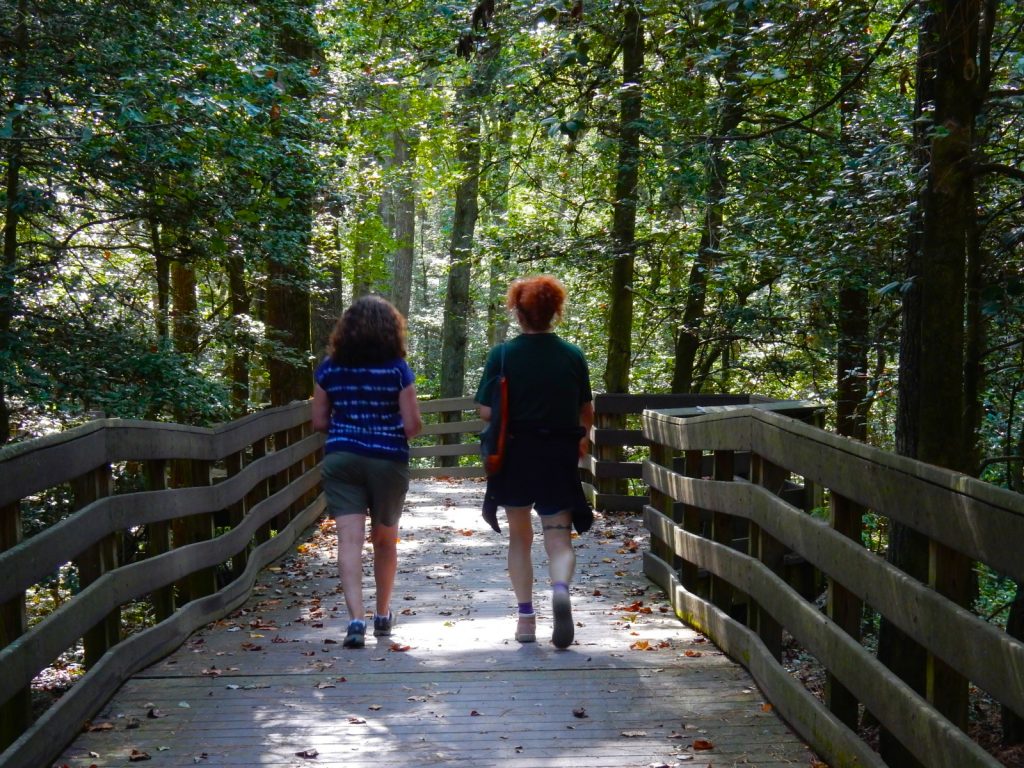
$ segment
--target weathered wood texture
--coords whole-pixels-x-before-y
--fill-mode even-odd
[[[759,475],[752,483],[740,478],[703,479],[654,461],[645,463],[644,477],[658,495],[713,516],[740,520],[813,566],[830,580],[825,615],[779,577],[778,552],[707,536],[663,513],[666,502],[645,511],[645,523],[652,532],[652,550],[682,560],[683,580],[660,554],[648,555],[647,573],[671,594],[680,614],[706,631],[729,653],[736,631],[725,620],[735,601],[713,608],[684,581],[688,564],[726,582],[758,607],[746,615],[752,628],[766,615],[786,630],[828,670],[834,720],[821,721],[825,708],[809,696],[794,697],[774,669],[765,667],[771,642],[752,651],[747,639],[737,646],[736,656],[760,659],[753,675],[785,717],[835,765],[858,764],[846,725],[856,725],[856,707],[859,702],[927,766],[998,765],[935,707],[943,692],[932,689],[926,701],[884,667],[859,641],[860,605],[869,605],[923,645],[933,656],[1016,712],[1024,713],[1024,644],[866,550],[860,542],[859,515],[865,508],[913,527],[939,544],[1019,580],[1024,574],[1018,543],[1024,539],[1024,497],[959,474],[891,454],[762,409],[737,408],[706,415],[646,412],[643,430],[661,458],[673,451],[750,452]],[[830,522],[810,516],[778,495],[788,475],[803,477],[805,485],[828,490]]]
[[[95,730],[82,733],[57,761],[73,768],[122,766],[133,749],[151,755],[153,765],[283,766],[316,765],[331,768],[418,768],[431,765],[612,767],[662,765],[755,765],[767,768],[811,764],[813,757],[767,704],[746,673],[695,632],[681,625],[641,572],[645,534],[637,517],[599,516],[591,532],[577,539],[578,568],[572,591],[577,641],[564,652],[549,645],[551,626],[545,562],[539,532],[534,546],[539,643],[521,645],[511,640],[516,605],[504,570],[505,536],[492,533],[480,519],[481,481],[414,481],[401,523],[398,578],[393,605],[398,621],[391,638],[368,638],[364,650],[341,648],[347,616],[337,582],[333,528],[325,523],[296,551],[260,576],[252,598],[238,611],[198,632],[179,650],[134,676],[92,722]],[[372,579],[367,568],[365,595],[372,597]]]
[[[595,509],[640,512],[649,500],[646,488],[639,481],[643,473],[643,461],[647,458],[651,442],[640,425],[640,416],[647,409],[691,415],[713,411],[718,408],[745,405],[779,409],[797,418],[806,418],[820,409],[816,405],[805,401],[779,401],[752,395],[663,394],[601,394],[594,396],[595,422],[591,435],[592,453],[581,461],[581,477],[588,497]],[[632,420],[637,422],[631,429],[628,424]]]
[[[323,436],[311,434],[308,403],[299,403],[257,414],[214,430],[153,423],[103,420],[69,432],[0,451],[0,486],[7,527],[20,524],[21,494],[30,495],[68,481],[75,490],[76,511],[33,538],[7,537],[0,555],[0,605],[14,607],[1,615],[0,704],[4,712],[20,713],[31,679],[83,639],[87,674],[33,724],[20,718],[21,728],[5,732],[0,763],[6,768],[45,766],[59,746],[54,734],[69,734],[96,711],[129,675],[171,651],[198,627],[236,607],[246,597],[261,568],[284,553],[323,509],[317,461]],[[32,627],[24,628],[25,594],[70,561],[78,565],[81,591]],[[111,495],[110,466],[125,462],[144,462],[149,491]],[[158,623],[126,639],[120,638],[120,608],[130,602],[151,600]],[[151,537],[127,563],[117,562],[120,537],[143,526]],[[191,479],[192,487],[166,488],[167,459],[184,469],[175,477]],[[211,486],[211,466],[222,460],[230,469],[228,478]],[[234,577],[219,592],[214,577],[215,568]],[[191,600],[174,611],[174,584]],[[276,489],[254,501],[252,490],[270,484]],[[230,523],[214,536],[214,518],[220,514]],[[256,536],[275,520],[276,536]],[[243,454],[251,450],[250,464],[240,468]],[[269,437],[276,450],[264,450]]]

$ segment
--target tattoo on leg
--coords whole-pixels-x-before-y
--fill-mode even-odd
[[[543,530],[571,530],[571,524],[542,524]]]

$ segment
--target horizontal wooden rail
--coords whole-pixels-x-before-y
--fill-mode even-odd
[[[0,523],[6,531],[0,561],[0,670],[0,763],[6,768],[30,768],[49,763],[127,677],[169,652],[195,630],[245,601],[260,568],[288,551],[324,509],[318,466],[324,437],[311,431],[309,402],[264,411],[212,430],[178,425],[104,419],[67,432],[0,450]],[[34,677],[83,639],[87,673],[33,723],[28,688]],[[80,591],[30,628],[26,622],[28,592],[72,562],[79,570]],[[31,504],[33,496],[67,484],[73,491],[75,505],[64,518],[32,538],[22,539],[22,507]],[[129,637],[121,637],[120,614],[123,605],[149,600],[159,621]],[[114,494],[112,465],[144,467],[151,490]],[[143,531],[145,551],[131,551],[129,562],[119,562],[122,539],[131,531]]]
[[[1018,543],[1024,538],[1024,497],[962,475],[891,454],[762,409],[738,408],[686,418],[678,413],[647,411],[642,421],[654,455],[644,466],[644,477],[652,489],[652,504],[645,509],[645,521],[652,534],[651,552],[645,554],[645,572],[668,592],[680,616],[703,629],[718,644],[747,664],[779,711],[833,766],[865,764],[850,721],[858,702],[926,766],[999,765],[941,710],[943,681],[937,678],[924,698],[880,663],[859,641],[859,606],[866,605],[896,625],[962,678],[972,681],[1004,706],[1024,716],[1024,644],[867,550],[847,528],[845,509],[868,509],[917,529],[933,540],[1018,580],[1024,576]],[[842,716],[835,722],[826,706],[812,697],[796,696],[778,673],[778,648],[784,628],[827,669],[836,696],[828,702]],[[826,614],[781,578],[781,553],[787,551],[813,566],[829,580]],[[832,524],[812,517],[780,496],[794,474],[832,500]],[[708,451],[723,465],[739,451],[752,456],[753,478],[715,475],[713,480],[695,469]],[[737,616],[759,640],[735,642]],[[724,526],[734,531],[740,524],[750,532],[742,541],[721,535]],[[694,580],[698,569],[709,575],[706,587]],[[687,457],[685,472],[677,454]]]

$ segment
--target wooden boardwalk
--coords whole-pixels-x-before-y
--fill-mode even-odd
[[[672,615],[662,594],[642,576],[640,555],[647,538],[635,517],[599,517],[592,531],[577,540],[577,577],[573,590],[576,643],[563,652],[550,645],[550,612],[540,534],[536,539],[538,643],[521,645],[511,640],[515,607],[505,572],[504,537],[493,534],[479,518],[480,481],[414,482],[403,519],[399,575],[393,607],[399,620],[392,638],[368,638],[362,651],[341,648],[347,616],[337,584],[333,529],[326,524],[292,555],[262,575],[257,590],[242,610],[194,635],[184,647],[131,679],[55,764],[75,768],[118,766],[327,766],[337,768],[434,766],[461,763],[468,766],[625,768],[635,766],[810,766],[816,758],[772,711],[745,672]],[[372,581],[367,577],[365,594],[372,607]]]

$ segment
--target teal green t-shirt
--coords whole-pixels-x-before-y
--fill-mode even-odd
[[[536,421],[555,426],[574,426],[578,424],[581,405],[593,400],[588,366],[580,348],[562,339],[554,333],[524,334],[491,349],[475,397],[476,403],[491,405],[493,390],[502,365],[501,356],[504,349],[504,368],[509,384],[509,405],[510,421]]]

